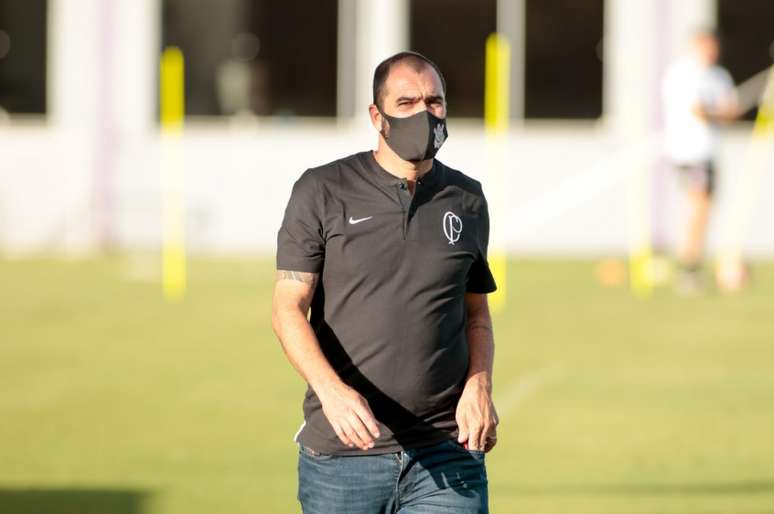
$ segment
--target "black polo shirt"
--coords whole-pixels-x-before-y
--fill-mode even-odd
[[[372,449],[364,451],[342,445],[324,414],[313,390],[308,387],[303,406],[305,421],[295,440],[322,453],[344,454],[383,453],[440,442],[456,434],[455,409],[466,379],[469,361],[464,292],[489,293],[496,289],[486,258],[489,229],[487,205],[479,182],[435,160],[433,168],[418,180],[412,196],[405,181],[389,173],[377,163],[371,151],[365,151],[307,171],[295,182],[278,236],[277,269],[320,273],[320,279],[312,301],[310,321],[322,350],[342,380],[366,397],[382,432]]]

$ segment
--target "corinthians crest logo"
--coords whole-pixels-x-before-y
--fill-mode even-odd
[[[454,245],[459,240],[462,229],[462,219],[451,211],[447,211],[444,215],[443,220],[443,227],[444,233],[450,245]]]
[[[442,123],[437,125],[434,129],[434,149],[438,150],[445,140],[444,130],[446,125]]]

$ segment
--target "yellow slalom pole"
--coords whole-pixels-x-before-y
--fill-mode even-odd
[[[647,103],[638,102],[628,107],[625,119],[622,120],[622,130],[627,135],[628,181],[628,195],[627,199],[628,215],[628,237],[629,283],[630,290],[633,295],[640,298],[650,298],[654,290],[654,264],[652,240],[652,189],[651,184],[653,159],[649,146],[646,142],[650,137],[651,128],[649,107]],[[625,86],[632,101],[645,96],[648,92],[646,87],[648,74],[643,66],[635,66],[626,73]]]
[[[630,286],[631,292],[636,296],[643,298],[651,297],[654,286],[653,268],[654,264],[651,235],[650,211],[651,190],[647,156],[643,150],[632,150],[634,164],[629,181],[629,264]]]
[[[160,63],[160,106],[162,137],[161,181],[162,185],[162,278],[164,295],[169,300],[177,300],[184,296],[186,289],[185,212],[183,192],[183,174],[182,137],[184,114],[184,59],[181,50],[176,47],[168,47],[163,51]]]
[[[486,43],[485,88],[485,121],[487,132],[493,135],[501,135],[507,132],[509,124],[509,96],[510,72],[509,68],[510,56],[510,45],[507,38],[497,33],[489,34]]]
[[[507,295],[507,266],[506,237],[501,227],[507,226],[505,185],[506,179],[504,170],[509,122],[510,46],[506,37],[496,33],[489,35],[486,41],[485,62],[485,127],[491,182],[490,197],[492,228],[489,256],[490,267],[498,287],[497,291],[488,296],[493,312],[500,312],[505,308]]]
[[[770,159],[774,137],[774,69],[772,67],[760,102],[750,141],[742,167],[735,181],[736,185],[727,217],[722,230],[720,248],[716,264],[718,277],[725,282],[720,284],[724,289],[733,290],[741,288],[741,277],[743,273],[742,250],[746,234],[750,224],[763,177]]]

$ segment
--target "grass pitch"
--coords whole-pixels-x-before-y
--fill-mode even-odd
[[[0,261],[0,509],[2,513],[184,514],[300,512],[296,500],[296,451],[292,438],[300,423],[304,384],[290,367],[272,333],[269,318],[273,271],[271,260],[193,260],[188,296],[180,303],[165,303],[157,283],[127,280],[126,259],[108,259],[68,262],[56,260]],[[498,447],[487,457],[493,513],[624,514],[746,514],[774,512],[774,264],[756,266],[753,290],[734,298],[715,295],[686,299],[662,291],[649,301],[634,299],[623,289],[603,289],[595,283],[592,262],[513,261],[510,268],[508,310],[495,317],[496,351],[495,400],[501,415]]]

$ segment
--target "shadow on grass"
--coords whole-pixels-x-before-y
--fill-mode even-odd
[[[17,514],[142,514],[144,507],[151,495],[148,491],[112,489],[24,488],[12,488],[0,487],[0,513]]]
[[[521,487],[509,488],[514,494],[529,496],[564,496],[579,495],[602,496],[683,496],[706,495],[741,495],[774,494],[774,481],[759,480],[759,481],[719,482],[693,483],[662,483],[596,484],[583,485],[579,484],[560,484],[549,486]]]

